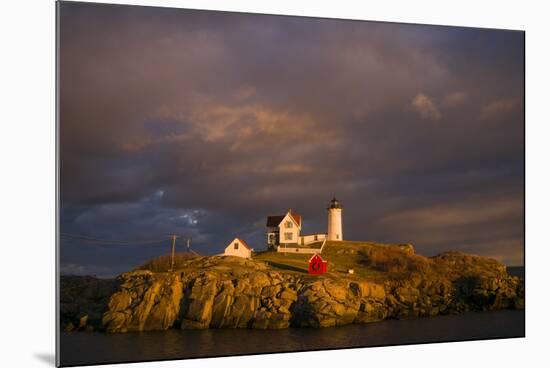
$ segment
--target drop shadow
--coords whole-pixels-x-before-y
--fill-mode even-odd
[[[45,363],[51,366],[55,366],[55,355],[50,353],[34,353],[33,355],[36,359]]]

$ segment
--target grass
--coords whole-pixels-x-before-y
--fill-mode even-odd
[[[272,267],[280,270],[292,272],[297,273],[308,274],[308,262],[312,255],[310,254],[281,253],[273,251],[266,251],[254,253],[253,259],[263,261],[267,263]]]
[[[323,249],[321,256],[328,261],[328,276],[338,276],[349,275],[348,270],[353,269],[353,275],[359,277],[373,279],[401,277],[412,272],[423,272],[428,271],[431,265],[431,261],[425,257],[408,254],[396,245],[367,242],[340,241],[340,242],[328,241]],[[254,253],[254,259],[266,262],[272,267],[281,271],[304,274],[308,273],[308,264],[311,254],[282,253],[269,251]]]
[[[426,273],[437,272],[438,262],[432,259],[408,253],[397,244],[387,244],[367,242],[339,241],[341,242],[327,241],[323,249],[321,256],[328,261],[328,271],[326,276],[330,277],[349,276],[379,281],[387,279],[395,279],[409,277],[413,272]],[[277,271],[304,276],[308,275],[308,262],[313,254],[280,253],[273,251],[253,252],[253,260],[264,262]],[[175,269],[192,269],[204,267],[202,261],[207,262],[211,257],[202,257],[197,259],[195,255],[188,253],[177,253],[175,259]],[[146,269],[155,272],[167,272],[170,267],[170,256],[166,255],[153,259],[136,269]],[[353,274],[348,274],[350,269],[354,270]]]
[[[432,267],[432,261],[425,257],[407,253],[396,244],[387,244],[367,242],[356,242],[345,241],[341,242],[328,242],[325,247],[322,254],[325,259],[332,260],[335,266],[335,270],[342,271],[346,268],[353,268],[356,273],[364,277],[384,275],[385,277],[398,278],[413,272],[429,272]]]
[[[166,272],[170,269],[171,263],[171,255],[164,255],[152,259],[148,261],[144,264],[136,268],[136,270],[149,270],[153,272]],[[174,269],[178,269],[183,268],[187,265],[189,261],[193,259],[198,258],[195,254],[186,252],[187,253],[176,253],[174,259]]]
[[[302,245],[298,245],[298,247],[305,248],[321,248],[323,241],[316,241],[306,244]]]

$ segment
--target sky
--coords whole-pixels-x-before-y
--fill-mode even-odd
[[[523,265],[524,239],[524,32],[511,31],[143,7],[61,2],[59,15],[60,183],[61,273],[111,276],[132,269],[149,258],[170,252],[169,234],[178,234],[177,251],[184,251],[184,238],[192,237],[192,249],[202,254],[218,254],[237,235],[258,250],[266,248],[265,217],[284,214],[289,208],[303,216],[303,234],[327,231],[327,204],[334,195],[342,204],[344,239],[396,243],[412,243],[419,254],[430,256],[452,249],[492,257],[508,265]],[[83,238],[108,240],[114,243],[88,241]]]

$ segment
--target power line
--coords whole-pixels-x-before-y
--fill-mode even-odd
[[[99,243],[124,245],[147,244],[157,243],[166,241],[168,239],[167,238],[155,240],[150,240],[142,241],[144,240],[136,241],[120,241],[112,240],[96,239],[92,239],[76,237],[62,235],[61,237],[68,240],[73,240],[92,243]]]

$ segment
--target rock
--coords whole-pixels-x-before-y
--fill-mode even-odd
[[[409,255],[413,255],[414,253],[414,248],[412,244],[398,244],[397,247],[404,252]]]
[[[133,279],[137,277],[149,277],[153,275],[153,274],[154,273],[149,270],[136,270],[136,271],[125,273],[120,276],[124,279]]]
[[[183,319],[180,326],[182,330],[183,329],[204,329],[208,328],[208,324],[207,326],[204,322],[199,321],[195,321],[191,320]]]
[[[359,309],[354,322],[357,323],[367,323],[380,321],[386,318],[388,314],[386,306],[384,304],[371,300],[367,300],[362,302]]]
[[[210,326],[219,328],[224,327],[233,327],[227,322],[230,311],[231,306],[233,302],[233,297],[230,293],[226,293],[220,294],[214,299],[214,308],[212,313],[212,317],[211,321]]]
[[[268,328],[271,329],[279,329],[288,328],[289,324],[290,314],[284,313],[277,313],[279,314],[274,314],[270,319],[268,324]]]
[[[129,292],[125,290],[118,292],[114,294],[113,295],[109,301],[108,307],[110,311],[116,312],[117,311],[123,311],[129,307],[132,301],[132,297],[131,297]]]
[[[351,288],[354,283],[358,288],[362,297],[366,297],[378,300],[384,300],[386,296],[385,290],[383,285],[381,285],[365,281],[358,281],[349,284]]]
[[[338,300],[342,300],[346,298],[348,290],[348,285],[347,283],[339,282],[334,281],[336,280],[327,279],[323,282],[322,286],[331,297]]]
[[[83,315],[79,320],[79,327],[77,328],[81,329],[85,327],[86,327],[88,319],[88,315]]]
[[[272,286],[267,286],[263,288],[261,292],[261,296],[265,297],[269,297],[273,298],[274,297],[278,294],[281,289],[281,286],[279,285],[274,285]]]
[[[525,308],[525,302],[524,298],[516,296],[513,301],[513,306],[515,309],[522,310]]]
[[[64,331],[65,332],[71,332],[75,330],[75,326],[71,323],[73,322],[70,322],[65,326]]]
[[[400,278],[389,278],[374,282],[357,275],[330,272],[322,276],[314,277],[274,271],[265,264],[235,257],[205,257],[192,261],[198,264],[197,268],[175,273],[130,272],[119,276],[117,287],[103,303],[104,309],[82,311],[80,305],[66,302],[62,306],[62,312],[69,317],[63,325],[68,327],[70,322],[81,330],[89,327],[103,327],[109,332],[160,330],[175,327],[186,329],[225,328],[245,328],[272,329],[293,327],[319,327],[338,326],[354,323],[369,323],[389,318],[402,319],[458,313],[470,310],[487,310],[507,308],[524,309],[524,288],[521,280],[507,275],[503,266],[494,260],[455,252],[448,252],[422,261],[427,270],[433,265],[433,270],[424,272],[419,268]],[[415,260],[422,257],[415,254],[411,244],[398,245]],[[85,316],[87,321],[82,322],[78,319]],[[394,250],[400,257],[406,257]]]
[[[182,288],[182,283],[180,278],[175,278],[170,284],[164,285],[164,289],[161,294],[158,300],[151,308],[143,326],[142,329],[147,330],[163,330],[167,329],[173,325],[178,316],[183,291]]]
[[[103,315],[102,324],[108,332],[118,332],[152,330],[163,330],[172,326],[178,317],[182,292],[182,282],[180,276],[175,274],[156,278],[147,272],[135,272],[125,274],[121,277],[126,281],[121,285],[122,290],[114,294],[108,304],[108,311]],[[131,298],[133,293],[135,297]]]
[[[80,326],[80,318],[87,315],[86,325],[91,325],[97,328],[101,328],[101,315],[108,309],[107,305],[112,295],[116,292],[120,285],[121,280],[117,279],[100,279],[89,276],[66,276],[62,275],[60,278],[60,318],[61,326],[66,327],[71,323],[74,329],[86,329]]]
[[[286,289],[282,291],[279,296],[280,299],[289,300],[293,301],[297,299],[297,292],[291,289]]]
[[[102,320],[102,325],[105,326],[108,332],[127,332],[128,330],[126,323],[127,318],[127,314],[123,312],[109,311],[104,314]]]
[[[265,310],[262,310],[258,311],[257,315],[253,322],[252,327],[252,328],[257,329],[267,329],[269,324],[270,312],[264,311]]]
[[[188,326],[192,326],[191,328],[208,328],[210,324],[212,317],[214,298],[217,293],[217,286],[214,278],[209,275],[207,275],[195,280],[189,292],[189,296],[185,301],[183,307],[183,315],[181,328],[189,328]]]
[[[405,303],[406,304],[411,305],[417,301],[419,297],[420,294],[418,290],[414,288],[409,288],[401,287],[396,289],[394,293],[396,297],[401,303]]]

